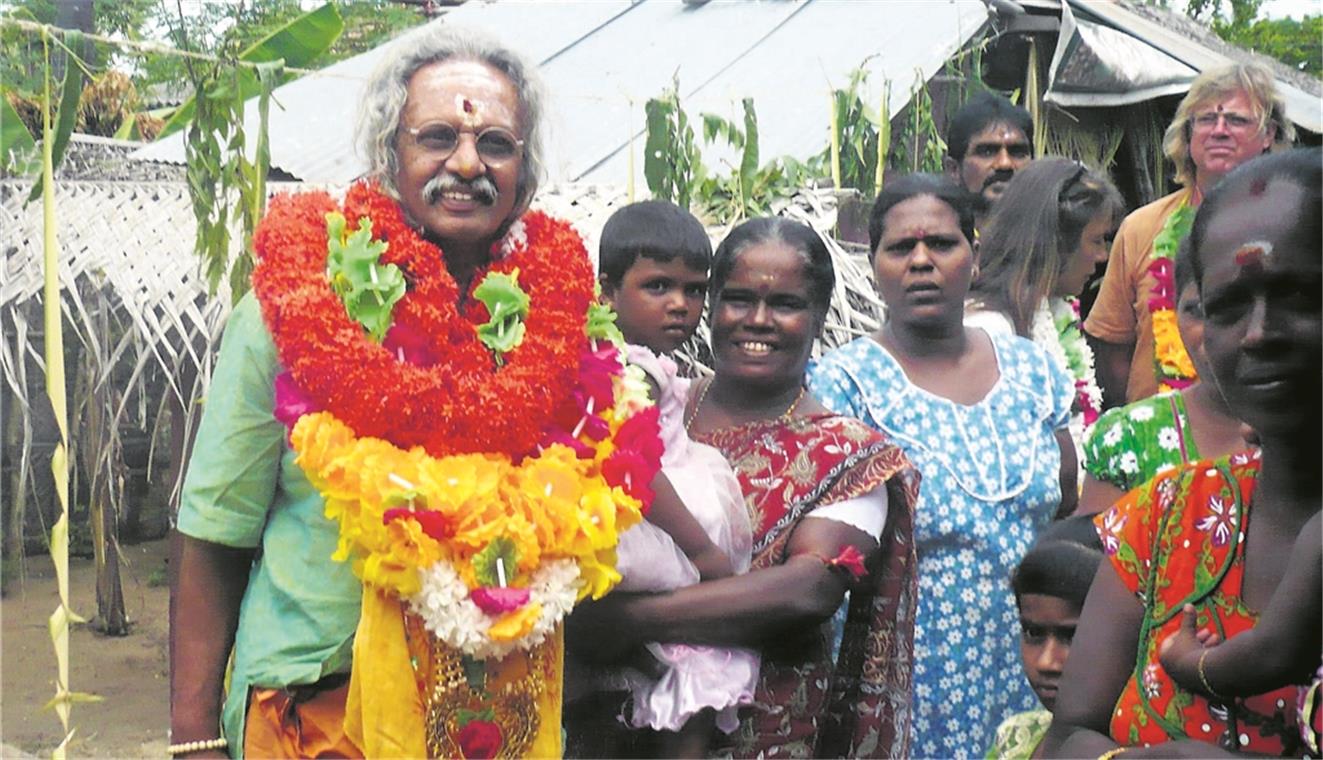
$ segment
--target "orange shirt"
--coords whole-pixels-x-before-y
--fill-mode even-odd
[[[1245,532],[1251,518],[1251,501],[1260,467],[1260,452],[1248,451],[1217,460],[1203,460],[1163,474],[1131,492],[1095,520],[1109,562],[1127,588],[1138,596],[1146,610],[1139,634],[1137,662],[1115,706],[1110,723],[1110,738],[1124,746],[1148,745],[1185,738],[1256,753],[1299,757],[1303,746],[1297,725],[1298,689],[1291,685],[1225,704],[1191,693],[1173,681],[1159,663],[1160,644],[1180,628],[1184,603],[1193,603],[1198,610],[1198,626],[1212,628],[1226,640],[1256,625],[1259,617],[1243,601]]]
[[[1085,331],[1104,342],[1120,344],[1135,343],[1135,349],[1131,362],[1126,395],[1127,403],[1154,395],[1159,391],[1154,361],[1154,339],[1148,302],[1156,283],[1148,271],[1154,240],[1165,224],[1168,216],[1188,200],[1190,192],[1183,189],[1137,209],[1125,218],[1117,232],[1099,294],[1084,325]]]

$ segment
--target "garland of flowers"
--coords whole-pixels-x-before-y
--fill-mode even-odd
[[[1159,382],[1159,391],[1164,392],[1185,388],[1197,380],[1197,372],[1183,344],[1177,327],[1176,302],[1179,294],[1175,292],[1174,277],[1174,259],[1180,243],[1190,233],[1196,210],[1188,204],[1182,204],[1167,219],[1153,243],[1153,249],[1147,272],[1156,282],[1148,303],[1153,329],[1155,373]]]
[[[1060,365],[1069,371],[1075,383],[1076,395],[1075,412],[1082,415],[1083,427],[1087,428],[1096,421],[1102,410],[1102,392],[1096,381],[1093,353],[1084,336],[1078,299],[1071,297],[1046,299],[1036,312],[1031,330],[1031,340],[1047,350]]]
[[[439,640],[478,661],[541,644],[577,602],[586,596],[601,597],[621,578],[614,568],[617,534],[641,520],[653,496],[648,486],[661,464],[658,418],[641,369],[626,365],[613,313],[594,301],[595,288],[582,242],[567,224],[536,213],[526,215],[493,250],[494,265],[476,275],[465,309],[457,309],[459,290],[446,270],[442,252],[408,227],[395,204],[368,184],[359,183],[347,193],[342,215],[324,192],[276,198],[258,235],[254,288],[286,372],[276,379],[276,416],[290,426],[295,459],[325,499],[325,514],[340,525],[336,560],[350,560],[363,583],[399,596]],[[374,280],[393,266],[403,273],[407,291],[387,308],[374,294],[363,298],[362,276],[341,277],[346,261]],[[358,302],[368,303],[373,319],[355,319]],[[381,343],[378,313],[384,308],[388,328]]]
[[[474,328],[490,319],[482,302],[470,297],[462,314],[458,287],[445,267],[441,252],[409,226],[397,204],[367,183],[357,183],[347,193],[342,214],[352,222],[367,218],[374,236],[387,245],[380,262],[404,270],[409,294],[395,306],[387,342],[378,344],[347,312],[344,303],[326,281],[328,247],[326,214],[339,211],[329,195],[319,192],[276,197],[254,241],[259,258],[252,281],[281,360],[298,387],[317,408],[331,411],[360,435],[382,438],[403,447],[421,445],[434,456],[481,452],[527,453],[537,442],[550,413],[573,389],[583,335],[584,316],[594,297],[593,274],[581,240],[568,224],[539,213],[527,214],[494,250],[490,272],[509,274],[517,266],[534,307],[524,322],[524,340],[498,365]],[[478,272],[473,281],[476,288],[488,272]],[[402,362],[391,344],[409,356]]]

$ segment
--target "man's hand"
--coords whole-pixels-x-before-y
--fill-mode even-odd
[[[1159,652],[1160,662],[1171,678],[1186,689],[1210,697],[1215,696],[1208,693],[1199,672],[1199,662],[1206,649],[1220,644],[1220,637],[1209,629],[1197,630],[1196,621],[1196,611],[1193,605],[1187,604],[1183,607],[1181,628],[1161,643]]]

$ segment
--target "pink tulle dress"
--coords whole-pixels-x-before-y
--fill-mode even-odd
[[[627,358],[645,370],[660,387],[659,409],[661,434],[665,447],[661,468],[682,501],[716,546],[726,552],[736,573],[748,571],[752,548],[751,526],[738,482],[726,459],[713,447],[691,441],[682,421],[690,381],[679,377],[674,361],[658,356],[645,347],[630,345]],[[737,707],[752,703],[759,672],[759,655],[749,649],[653,643],[646,646],[663,667],[660,679],[629,669],[619,673],[614,685],[627,687],[633,695],[629,723],[637,728],[675,731],[704,707],[717,710],[717,726],[728,734],[737,728]],[[665,592],[697,583],[700,577],[697,569],[666,532],[645,520],[620,536],[617,567],[623,578],[617,589],[629,592]]]

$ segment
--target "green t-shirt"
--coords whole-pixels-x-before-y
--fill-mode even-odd
[[[1145,398],[1125,406],[1107,411],[1094,424],[1084,445],[1085,470],[1099,480],[1114,485],[1125,493],[1143,484],[1159,474],[1187,462],[1199,459],[1182,396],[1178,391]]]
[[[332,561],[338,538],[337,526],[323,515],[324,502],[295,463],[284,425],[273,417],[275,376],[281,371],[274,345],[251,293],[236,306],[227,324],[182,492],[177,529],[191,537],[231,547],[259,548],[240,609],[230,687],[223,710],[224,731],[233,756],[241,758],[249,687],[279,688],[316,682],[326,675],[350,670],[353,636],[359,617],[361,586],[348,563]]]

